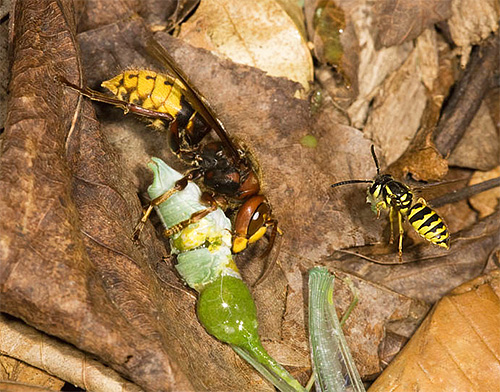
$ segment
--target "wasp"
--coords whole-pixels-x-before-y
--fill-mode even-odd
[[[367,203],[370,203],[372,211],[379,217],[382,210],[389,209],[389,216],[391,227],[391,236],[390,243],[392,243],[394,238],[394,221],[397,215],[399,234],[399,240],[398,249],[400,262],[402,259],[402,245],[404,232],[403,223],[404,217],[418,234],[420,236],[431,243],[449,250],[450,244],[450,234],[447,225],[437,212],[427,205],[426,201],[422,198],[417,199],[409,186],[396,180],[389,174],[381,174],[379,165],[373,144],[371,147],[371,153],[377,169],[377,176],[372,180],[348,180],[335,183],[330,187],[336,187],[349,184],[363,183],[367,183],[371,184],[367,191]]]
[[[270,204],[261,193],[260,182],[253,164],[242,149],[230,138],[225,128],[201,94],[193,87],[168,53],[156,41],[152,40],[148,44],[148,48],[168,69],[169,73],[163,73],[142,69],[127,70],[106,81],[101,84],[112,96],[84,87],[79,87],[65,80],[59,79],[66,85],[93,100],[113,105],[142,117],[148,121],[153,128],[166,132],[170,148],[174,154],[193,167],[169,191],[152,200],[134,231],[133,237],[137,240],[153,208],[167,200],[173,193],[183,190],[190,181],[201,179],[206,187],[214,193],[204,195],[203,199],[208,205],[206,212],[201,212],[176,227],[177,232],[215,209],[217,196],[221,195],[230,198],[237,207],[234,227],[232,251],[238,253],[246,249],[248,245],[263,237],[269,227],[273,227],[266,253],[270,251],[277,233],[281,233],[277,220],[273,217]],[[202,140],[213,129],[220,140],[201,144]],[[175,234],[170,230],[167,235]]]

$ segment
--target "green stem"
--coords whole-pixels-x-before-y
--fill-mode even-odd
[[[249,363],[265,378],[282,392],[304,392],[305,390],[298,381],[293,378],[287,371],[270,356],[259,343],[260,348],[255,345],[249,350],[248,348],[244,348],[232,345],[233,350]]]

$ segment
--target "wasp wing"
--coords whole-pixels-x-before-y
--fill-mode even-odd
[[[218,118],[206,99],[203,96],[189,81],[189,80],[182,70],[178,67],[175,61],[165,49],[152,37],[150,37],[146,46],[148,53],[165,66],[179,79],[183,86],[183,92],[186,98],[197,112],[201,113],[200,114],[216,133],[225,146],[235,163],[242,160],[237,148],[229,136],[223,124]]]

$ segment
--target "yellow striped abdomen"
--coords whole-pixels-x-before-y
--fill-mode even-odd
[[[449,231],[444,221],[436,212],[426,205],[424,201],[421,199],[411,207],[407,216],[409,222],[419,235],[425,239],[436,245],[449,249]]]
[[[128,70],[102,83],[102,87],[106,88],[117,98],[140,106],[149,109],[163,113],[169,113],[175,118],[182,109],[181,99],[184,87],[179,80],[167,74],[162,74],[147,70]]]
[[[185,98],[186,86],[178,79],[170,75],[147,70],[127,70],[109,80],[102,82],[102,87],[106,88],[117,98],[126,102],[137,105],[150,111],[169,114],[175,119],[176,125],[173,147],[175,152],[185,142],[189,147],[198,144],[205,135],[209,132],[210,128],[202,117]],[[151,122],[160,129],[164,129],[162,120],[151,115]]]

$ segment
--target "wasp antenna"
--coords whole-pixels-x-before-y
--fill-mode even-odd
[[[373,144],[371,146],[371,150],[372,156],[376,166],[377,170],[377,175],[381,174],[380,173],[380,169],[377,157],[375,152],[375,148]]]
[[[331,185],[332,188],[335,187],[343,185],[361,183],[371,183],[374,181],[372,180],[349,180],[345,181],[342,181]]]

